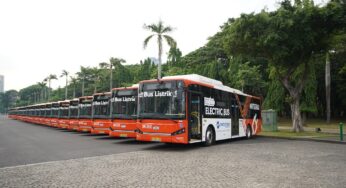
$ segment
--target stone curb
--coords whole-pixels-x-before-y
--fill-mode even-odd
[[[263,137],[270,138],[281,139],[292,140],[307,141],[322,142],[327,143],[342,144],[346,144],[346,142],[344,141],[328,140],[319,139],[307,138],[303,138],[287,137],[272,136],[256,135],[258,137]]]

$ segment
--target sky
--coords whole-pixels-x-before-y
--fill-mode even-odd
[[[228,18],[239,17],[241,13],[259,12],[264,8],[271,10],[276,9],[278,0],[125,0],[54,0],[0,0],[0,75],[5,75],[5,90],[14,89],[18,90],[41,81],[51,73],[60,76],[63,69],[67,70],[72,76],[83,66],[97,66],[101,62],[109,62],[110,57],[124,58],[128,64],[135,64],[148,57],[157,57],[157,45],[155,40],[150,41],[147,48],[143,49],[143,41],[151,33],[143,29],[144,24],[157,23],[160,19],[167,25],[173,26],[174,30],[170,35],[177,41],[178,47],[184,55],[206,44],[208,38],[218,32],[221,25],[226,22]],[[52,88],[64,87],[64,78],[52,81]],[[166,44],[164,50],[165,55],[169,49]]]

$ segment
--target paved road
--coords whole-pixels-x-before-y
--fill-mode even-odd
[[[85,133],[80,133],[38,125],[18,121],[5,118],[0,116],[0,167],[20,165],[43,162],[95,156],[142,150],[142,149],[158,143],[145,143],[137,142],[132,139],[126,139],[110,138],[107,136],[92,135]]]
[[[11,126],[27,126],[26,131],[33,130],[28,133],[34,133],[42,129],[42,133],[50,134],[53,138],[40,136],[39,139],[27,136],[19,140],[40,144],[36,148],[31,144],[15,149],[6,148],[15,155],[25,154],[19,149],[29,150],[25,147],[33,147],[34,151],[44,156],[52,156],[40,161],[50,161],[46,159],[60,159],[66,156],[74,156],[74,159],[0,168],[0,187],[267,187],[346,187],[346,146],[342,144],[336,144],[306,141],[296,141],[258,137],[250,140],[240,140],[221,142],[211,147],[203,147],[196,145],[140,144],[129,140],[100,139],[103,137],[93,137],[70,133],[44,127],[25,124],[20,124],[6,120]],[[20,135],[14,129],[6,128],[7,134],[0,133],[0,146],[9,139],[15,140],[12,135]],[[88,147],[75,141],[84,141],[96,147]],[[85,156],[91,156],[95,153],[102,156],[79,158]],[[30,157],[34,156],[33,152],[27,152]],[[11,156],[14,158],[23,159],[23,157]]]

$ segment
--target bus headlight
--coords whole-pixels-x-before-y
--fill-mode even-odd
[[[172,133],[171,135],[173,136],[185,133],[185,128],[181,128],[183,129],[179,129],[179,130]]]
[[[143,134],[143,132],[139,129],[138,128],[133,131],[140,134]]]

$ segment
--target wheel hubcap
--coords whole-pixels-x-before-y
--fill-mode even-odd
[[[207,138],[208,140],[206,141],[211,142],[211,136],[212,138],[211,131],[207,131]]]

